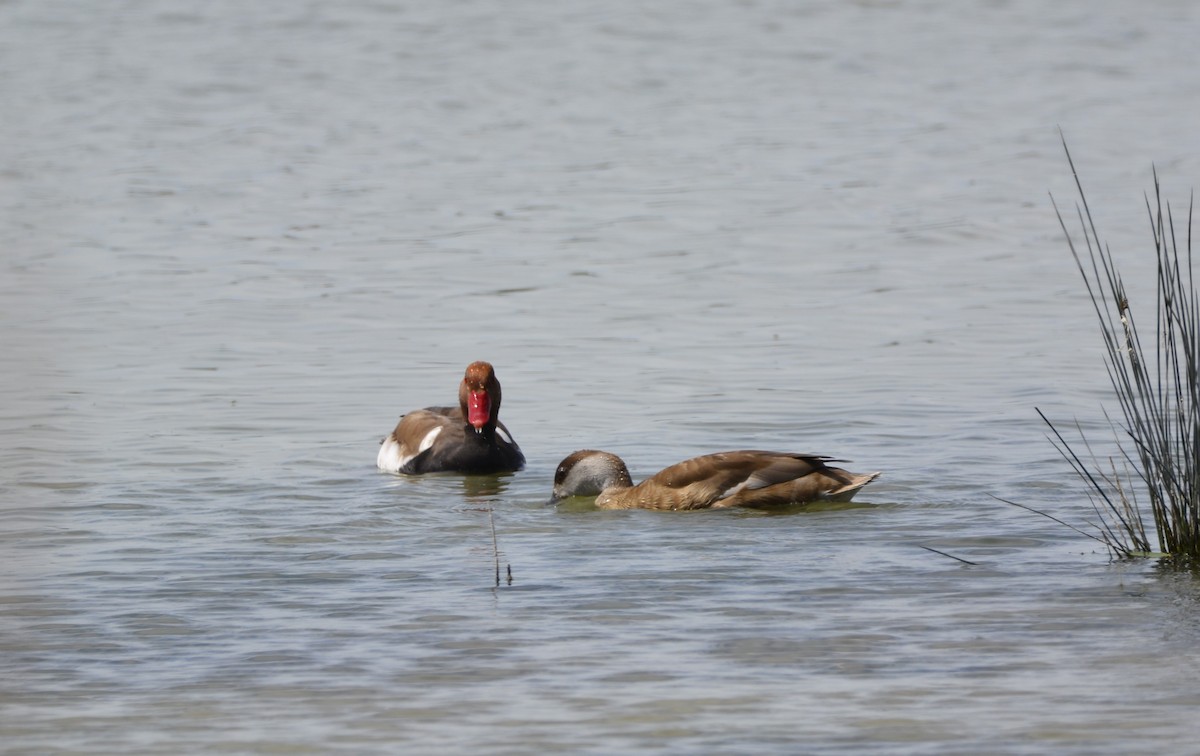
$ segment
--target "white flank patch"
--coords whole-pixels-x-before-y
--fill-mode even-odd
[[[514,444],[513,440],[506,432],[503,428],[496,426],[496,432],[506,444]]]
[[[389,436],[381,445],[377,458],[377,466],[381,469],[390,472],[398,472],[401,465],[400,450],[400,445],[393,439]]]
[[[401,444],[389,436],[382,444],[377,457],[377,465],[380,469],[391,472],[397,472],[417,456],[430,448],[443,429],[443,427],[439,426],[428,432],[423,439],[414,453],[405,455]]]

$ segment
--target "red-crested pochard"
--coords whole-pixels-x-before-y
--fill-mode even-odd
[[[881,474],[877,472],[865,474],[853,473],[825,464],[839,460],[817,455],[746,450],[724,452],[700,456],[668,467],[635,486],[624,462],[616,455],[604,451],[580,450],[566,457],[556,469],[551,504],[572,496],[596,496],[596,506],[603,509],[646,509],[683,510],[736,507],[765,508],[815,501],[848,501],[862,488]]]
[[[382,443],[377,458],[377,466],[385,471],[412,474],[447,471],[473,474],[488,474],[521,470],[525,461],[522,452],[498,417],[501,401],[501,388],[490,363],[479,360],[468,365],[459,388],[459,407],[434,407],[413,411],[403,415],[395,429]]]

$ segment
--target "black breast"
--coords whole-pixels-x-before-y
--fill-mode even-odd
[[[478,434],[471,426],[465,424],[445,428],[430,448],[410,461],[400,472],[406,473],[455,472],[470,474],[490,474],[520,470],[524,465],[524,457],[518,446],[505,441],[490,429]]]

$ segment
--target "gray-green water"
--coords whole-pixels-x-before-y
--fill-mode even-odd
[[[1157,163],[1168,195],[1182,205],[1200,173],[1195,128],[1200,113],[1199,8],[1185,2],[729,3],[641,3],[0,3],[0,438],[0,742],[5,753],[405,752],[1070,753],[1191,752],[1200,697],[1196,582],[1146,564],[1114,565],[1094,543],[991,497],[1018,499],[1081,525],[1091,515],[1083,492],[1046,440],[1033,407],[1096,427],[1107,392],[1097,333],[1046,193],[1070,208],[1074,191],[1056,130],[1066,131],[1102,228],[1138,294],[1152,275],[1142,194]],[[620,452],[638,478],[693,454],[743,447],[825,452],[886,473],[851,506],[797,514],[602,512],[544,507],[556,462],[582,446]],[[403,410],[451,401],[466,362],[492,360],[505,387],[503,417],[530,459],[526,471],[502,479],[400,478],[374,470],[376,444]],[[514,582],[495,587],[491,523]]]

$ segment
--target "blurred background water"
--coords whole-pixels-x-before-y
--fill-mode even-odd
[[[1033,407],[1101,429],[1107,386],[1094,319],[1048,199],[1073,212],[1074,188],[1058,133],[1065,132],[1101,228],[1138,297],[1154,279],[1143,195],[1156,165],[1168,197],[1182,207],[1200,173],[1195,127],[1200,111],[1196,4],[999,1],[555,3],[468,1],[330,3],[10,0],[0,4],[0,398],[0,739],[5,753],[656,752],[1190,752],[1200,694],[1195,581],[1146,563],[1114,564],[1094,542],[993,498],[1017,499],[1087,528],[1088,499],[1048,442]],[[736,447],[810,451],[851,459],[850,469],[886,471],[852,506],[789,514],[606,512],[544,506],[556,462],[583,446],[621,453],[637,478],[692,455]],[[490,359],[505,387],[503,417],[530,459],[525,471],[500,478],[396,477],[373,468],[377,444],[404,410],[452,402],[464,365]],[[492,530],[513,582],[495,586]]]

